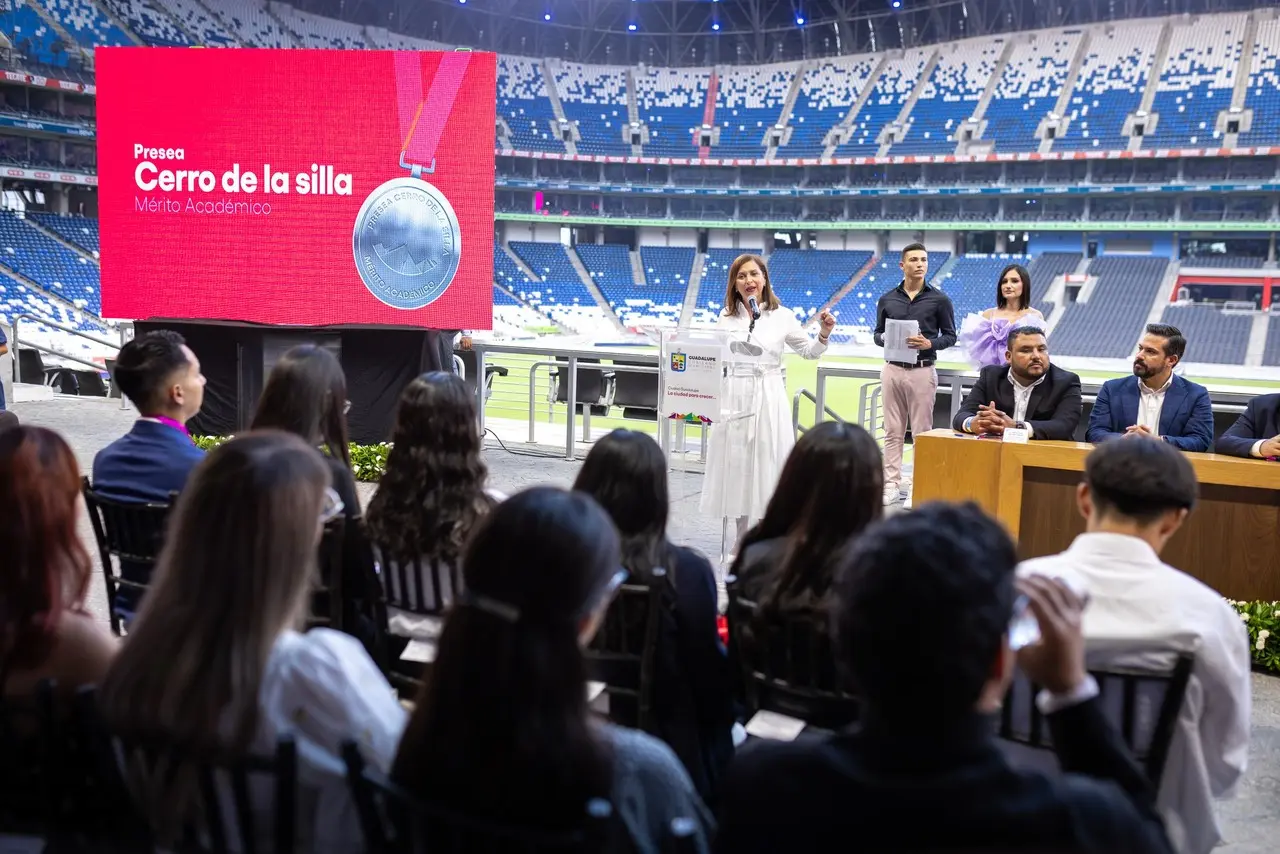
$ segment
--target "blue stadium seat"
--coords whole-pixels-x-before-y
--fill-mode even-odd
[[[824,140],[829,131],[843,120],[850,107],[860,95],[876,65],[875,57],[863,56],[859,57],[842,57],[822,60],[806,71],[788,123],[793,128],[789,141],[778,151],[781,156],[797,158],[821,156],[825,150]]]
[[[629,294],[623,302],[627,314],[614,305],[626,325],[638,323],[662,323],[673,326],[678,322],[687,292],[696,251],[691,247],[671,247],[641,246],[639,251],[645,282],[643,289],[630,285]],[[627,257],[626,281],[631,281],[630,261]]]
[[[95,316],[101,316],[101,306],[98,267],[28,224],[18,214],[8,211],[0,211],[0,263],[25,276],[50,292],[65,299]]]
[[[133,33],[152,45],[163,46],[190,46],[194,42],[170,17],[151,0],[104,0],[105,5],[124,21]]]
[[[806,250],[778,248],[768,258],[771,282],[775,294],[784,306],[790,309],[805,323],[872,259],[874,252],[857,250]]]
[[[1171,305],[1165,308],[1161,321],[1177,327],[1188,341],[1185,361],[1224,364],[1244,364],[1253,318],[1248,314],[1225,314],[1219,306],[1202,304],[1198,305]]]
[[[1215,15],[1211,27],[1202,19],[1173,25],[1167,59],[1159,76],[1152,112],[1158,115],[1157,127],[1143,138],[1143,147],[1152,149],[1174,147],[1219,147],[1223,139],[1216,129],[1218,115],[1230,106],[1242,45],[1247,13]]]
[[[597,155],[631,155],[631,147],[624,135],[629,124],[626,89],[627,76],[625,68],[614,66],[597,66],[566,62],[555,75],[557,89],[566,118],[578,127],[581,137],[577,144],[578,153]]]
[[[890,60],[886,63],[867,100],[852,123],[852,133],[848,141],[836,149],[836,156],[873,156],[878,153],[880,145],[878,139],[882,130],[896,119],[909,98],[932,53],[933,48],[911,48],[901,57]]]
[[[553,133],[552,122],[555,117],[540,64],[537,60],[523,57],[499,56],[497,64],[497,111],[510,128],[512,145],[519,150],[565,152],[564,143]]]
[[[100,253],[98,219],[73,215],[62,216],[45,212],[28,212],[27,216],[42,226],[90,253]]]
[[[719,77],[718,82],[714,120],[720,131],[718,143],[712,149],[712,156],[727,158],[763,158],[767,148],[764,142],[768,130],[780,121],[782,108],[799,67],[798,63],[761,66],[730,67]]]
[[[973,115],[994,71],[1005,43],[1004,36],[990,39],[964,41],[941,49],[941,55],[909,116],[905,138],[893,144],[890,154],[897,155],[954,154],[959,141],[956,137],[959,126]]]
[[[1260,20],[1256,28],[1254,49],[1245,107],[1252,110],[1252,125],[1249,131],[1240,135],[1238,142],[1240,146],[1255,146],[1274,145],[1280,138],[1280,18]]]
[[[643,148],[646,155],[680,157],[696,157],[699,149],[695,144],[695,132],[702,125],[705,115],[705,101],[710,79],[710,70],[704,69],[647,68],[643,73],[636,71],[633,76],[637,90],[636,94],[641,120],[648,127],[649,141]]]
[[[1054,151],[1087,150],[1124,150],[1129,139],[1123,135],[1125,119],[1138,109],[1149,75],[1163,24],[1143,21],[1129,21],[1112,27],[1109,32],[1093,34],[1068,106],[1070,121],[1067,128],[1053,143]]]
[[[982,139],[994,141],[997,152],[1032,152],[1038,150],[1040,143],[1035,134],[1041,120],[1054,109],[1082,37],[1080,30],[1065,30],[1038,34],[1015,45],[984,113],[986,124]]]

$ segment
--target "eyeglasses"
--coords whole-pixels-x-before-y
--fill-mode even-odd
[[[344,512],[345,508],[344,503],[338,493],[331,487],[326,487],[324,501],[319,518],[319,522],[322,526],[336,518]]]

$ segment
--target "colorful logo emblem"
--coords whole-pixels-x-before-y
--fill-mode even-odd
[[[686,354],[682,353],[673,353],[671,356],[671,370],[674,372],[682,372],[686,371]]]

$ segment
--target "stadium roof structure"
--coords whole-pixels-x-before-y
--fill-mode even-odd
[[[297,8],[366,25],[382,26],[426,39],[516,55],[553,57],[589,63],[670,66],[761,63],[890,50],[998,33],[1158,16],[1245,10],[1266,5],[1262,0],[291,0]]]

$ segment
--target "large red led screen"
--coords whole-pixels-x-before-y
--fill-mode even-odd
[[[347,324],[486,330],[491,327],[494,189],[495,59],[490,53],[451,52],[102,48],[96,52],[99,153],[102,305],[106,317],[207,319],[308,326]]]

